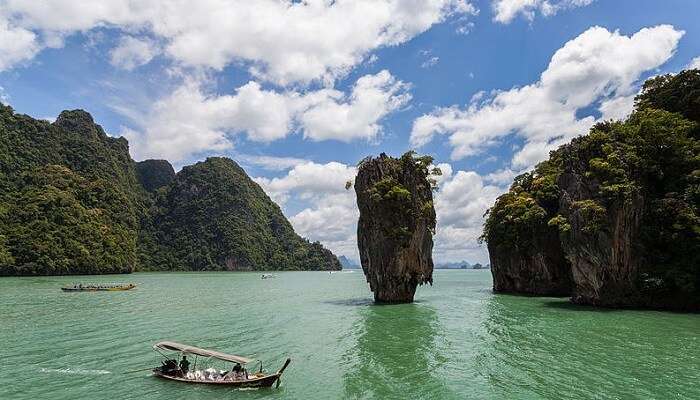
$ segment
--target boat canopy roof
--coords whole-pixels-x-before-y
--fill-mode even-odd
[[[153,348],[162,350],[177,351],[184,353],[193,354],[206,357],[210,357],[225,361],[233,362],[243,364],[247,364],[255,360],[240,356],[223,353],[217,351],[205,349],[169,341],[162,341],[153,345]]]

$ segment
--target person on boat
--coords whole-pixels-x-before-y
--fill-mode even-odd
[[[232,378],[230,379],[237,380],[241,380],[246,379],[245,373],[245,369],[243,369],[240,363],[235,363],[235,364],[230,372],[226,374],[228,376]]]
[[[183,376],[186,375],[189,370],[189,366],[190,364],[185,355],[184,354],[179,364],[180,370]]]
[[[176,360],[172,359],[168,359],[163,362],[162,363],[161,372],[167,375],[174,375],[177,373],[178,369],[178,365]]]

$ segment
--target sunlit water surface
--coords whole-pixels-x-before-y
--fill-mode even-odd
[[[490,271],[436,271],[434,286],[420,287],[413,305],[374,306],[363,276],[361,271],[334,273],[311,272],[277,273],[275,279],[262,280],[259,273],[181,273],[94,277],[0,278],[0,399],[385,399],[700,399],[700,315],[639,311],[606,311],[570,306],[565,299],[519,297],[492,294]],[[158,364],[159,356],[150,350],[153,342],[167,339],[263,359],[267,370],[277,370],[287,356],[293,358],[279,388],[246,391],[165,381],[149,376],[148,372],[124,373]],[[139,287],[128,292],[62,293],[59,286],[75,282],[136,282]]]

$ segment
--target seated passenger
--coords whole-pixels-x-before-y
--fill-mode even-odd
[[[245,379],[245,376],[243,372],[244,370],[241,365],[240,363],[236,363],[233,367],[230,373],[226,374],[228,376],[235,380],[240,380]]]
[[[163,361],[161,368],[161,372],[167,375],[171,375],[175,374],[178,368],[176,360],[170,359]]]
[[[186,375],[189,370],[189,366],[190,364],[186,357],[186,355],[183,355],[179,365],[180,369],[180,371],[183,376]]]

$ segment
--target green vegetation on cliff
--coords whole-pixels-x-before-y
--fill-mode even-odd
[[[589,133],[552,152],[549,159],[530,172],[516,178],[509,192],[499,197],[487,216],[483,237],[489,245],[493,260],[501,253],[509,251],[521,252],[530,249],[536,239],[548,230],[557,229],[566,257],[572,264],[574,280],[573,296],[583,302],[605,305],[649,306],[693,308],[700,304],[700,143],[698,124],[700,114],[700,70],[691,70],[675,75],[660,76],[647,81],[636,101],[636,109],[627,120],[598,123]]]
[[[406,243],[415,228],[415,221],[424,217],[428,222],[429,229],[434,234],[436,222],[436,218],[431,197],[423,198],[415,194],[435,188],[435,181],[434,177],[442,174],[438,167],[430,168],[434,158],[427,155],[417,156],[414,151],[410,151],[398,158],[382,157],[382,173],[386,175],[372,184],[367,193],[376,207],[384,210],[385,217],[382,226],[387,236]],[[413,194],[405,185],[414,184],[418,186]],[[362,169],[363,163],[371,161],[371,156],[359,163],[358,167]],[[423,177],[423,179],[413,178],[413,176]]]
[[[432,283],[433,262],[432,257],[433,240],[436,224],[432,193],[435,182],[431,176],[441,173],[437,168],[429,169],[433,158],[428,156],[417,157],[414,151],[409,151],[399,158],[390,157],[383,153],[378,158],[368,157],[359,163],[355,186],[358,207],[360,212],[357,235],[361,263],[376,302],[412,302],[417,285]]]
[[[140,183],[147,191],[152,192],[168,185],[175,179],[175,172],[171,164],[166,160],[155,160],[151,159],[135,163],[138,178]]]
[[[10,107],[0,105],[0,238],[0,275],[62,274],[75,273],[113,273],[133,271],[137,264],[137,237],[140,219],[144,216],[148,201],[145,193],[136,179],[126,140],[108,137],[99,125],[95,125],[90,115],[82,111],[64,111],[53,124],[14,113]]]
[[[152,160],[136,163],[130,158],[126,139],[109,137],[87,112],[79,110],[65,111],[52,123],[17,114],[10,107],[0,104],[0,275],[38,275],[120,273],[138,270],[164,270],[287,269],[292,270],[341,269],[337,258],[318,243],[310,243],[296,235],[277,205],[231,160],[214,158],[185,169],[177,176],[168,161]]]
[[[341,269],[334,255],[317,243],[310,243],[297,235],[277,205],[271,201],[261,188],[249,178],[243,169],[228,158],[209,158],[205,161],[185,167],[177,175],[173,183],[164,191],[160,193],[155,208],[154,225],[158,227],[158,242],[162,244],[162,249],[154,264],[159,268],[171,270],[251,270],[263,268],[278,270],[302,270]]]

